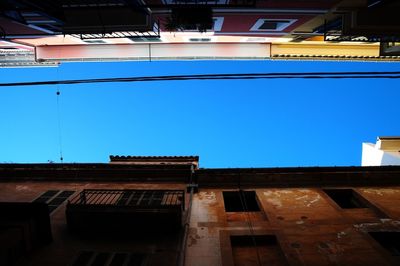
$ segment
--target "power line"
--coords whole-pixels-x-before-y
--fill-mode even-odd
[[[253,226],[251,219],[251,217],[249,213],[249,209],[247,204],[246,199],[245,191],[242,190],[241,185],[241,176],[239,172],[238,179],[238,187],[239,191],[238,191],[242,209],[245,211],[247,225],[250,232],[251,240],[252,238],[253,245],[256,251],[257,258],[258,264],[260,266],[262,265],[261,258],[257,244],[256,237],[255,239],[255,234]]]
[[[60,103],[59,99],[60,95],[60,91],[58,87],[57,90],[56,94],[57,98],[57,112],[58,128],[59,146],[60,162],[63,163],[63,159],[62,142],[62,136],[61,119]]]
[[[61,93],[60,90],[60,85],[57,85],[56,97],[57,101],[57,115],[58,129],[59,147],[60,163],[63,163],[63,157],[62,140],[62,126],[61,117],[60,98]],[[57,78],[59,81],[60,77],[59,68],[57,68]]]
[[[4,83],[0,83],[0,87],[27,86],[52,85],[84,84],[91,83],[127,82],[139,82],[162,81],[196,80],[235,80],[242,79],[240,80],[255,79],[396,79],[400,78],[400,71],[395,71],[391,72],[316,72],[270,73],[246,73],[224,74],[208,74],[186,75],[151,76],[135,77],[113,78],[89,79],[65,80],[38,81],[30,82]]]
[[[250,233],[253,244],[256,250],[257,260],[259,265],[261,266],[262,264],[261,260],[261,256],[259,252],[259,248],[258,248],[254,230],[253,226],[249,212],[248,205],[247,205],[245,192],[239,187],[239,196],[243,210],[246,212],[246,216],[247,223]]]

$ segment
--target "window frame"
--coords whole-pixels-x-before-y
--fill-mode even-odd
[[[49,213],[50,214],[54,213],[59,207],[67,202],[69,198],[73,196],[76,192],[75,190],[56,190],[52,189],[44,192],[34,199],[32,202],[41,202],[46,203],[48,207]],[[45,194],[51,192],[49,191],[56,192],[50,196],[45,196]],[[44,201],[38,199],[43,198],[48,198]],[[70,195],[65,196],[65,192]]]
[[[400,248],[396,247],[395,245],[395,249],[391,249],[392,245],[386,245],[386,242],[381,242],[380,239],[385,239],[385,241],[387,240],[387,236],[377,236],[380,234],[387,234],[389,233],[398,234],[400,240],[400,232],[395,230],[390,230],[380,231],[376,230],[374,231],[368,231],[366,232],[370,239],[371,238],[380,248],[380,250],[383,250],[385,254],[389,255],[391,257],[398,258],[400,261]],[[376,235],[374,237],[374,234],[378,234]]]
[[[205,5],[224,5],[229,4],[230,0],[198,0],[200,1],[192,0],[188,0],[188,1],[184,3],[188,4],[192,4]],[[163,3],[167,5],[181,4],[185,1],[175,0],[162,0]]]
[[[231,242],[231,236],[251,236],[248,230],[239,229],[222,229],[219,233],[220,244],[221,256],[221,262],[222,266],[230,266],[234,265],[233,250]],[[287,265],[296,265],[300,263],[297,257],[290,257],[285,254],[291,253],[288,247],[288,241],[285,236],[281,230],[271,229],[258,229],[253,231],[253,235],[256,236],[272,235],[276,237],[277,244]]]
[[[224,19],[224,17],[212,17],[213,21],[213,24],[212,28],[208,29],[207,28],[207,32],[220,32],[222,30]],[[196,29],[183,29],[183,32],[197,32],[199,31],[197,27]]]
[[[237,212],[242,213],[259,212],[263,212],[263,209],[259,201],[258,196],[256,190],[223,190],[222,193],[222,197],[224,205],[224,209],[226,213]],[[227,205],[225,201],[226,197],[233,197],[235,193],[237,193],[240,199],[240,193],[243,193],[246,201],[247,201],[248,197],[253,196],[252,194],[254,194],[254,200],[257,206],[258,210],[254,210],[254,208],[248,208],[248,210],[244,210],[243,206],[241,206],[243,210],[229,210],[227,209],[232,209],[232,207],[227,207]],[[233,195],[228,195],[228,194],[232,194]]]
[[[250,31],[263,32],[281,32],[298,21],[298,19],[294,19],[278,18],[270,18],[272,19],[266,18],[259,18],[255,23],[250,29]],[[275,29],[263,29],[259,28],[267,21],[272,21],[270,22],[277,21],[288,21],[288,23],[280,26]]]
[[[134,260],[136,260],[136,262],[140,262],[140,265],[146,265],[149,260],[150,253],[141,251],[120,251],[88,250],[79,250],[73,257],[69,265],[74,266],[88,266],[93,264],[99,256],[100,254],[104,254],[107,256],[105,262],[107,263],[104,265],[113,265],[115,257],[120,255],[124,255],[121,266],[123,265],[127,265]],[[83,260],[81,264],[78,264],[80,257],[85,253],[90,255],[86,260]]]
[[[331,200],[341,209],[347,210],[356,209],[370,209],[372,205],[355,190],[351,188],[322,188],[323,193]],[[343,193],[344,196],[346,193],[350,193],[350,197],[354,198],[356,203],[357,204],[353,203],[355,205],[353,206],[349,206],[347,207],[342,204],[329,193],[329,191],[338,191],[338,194]],[[352,203],[351,199],[347,200]],[[359,205],[361,206],[356,206]]]

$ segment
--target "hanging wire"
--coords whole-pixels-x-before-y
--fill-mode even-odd
[[[62,139],[62,129],[61,125],[62,125],[61,121],[61,117],[60,98],[60,94],[61,96],[60,88],[60,84],[57,84],[56,96],[57,108],[57,114],[58,130],[59,148],[60,162],[63,163],[63,158]],[[57,78],[59,81],[59,67],[57,67]]]
[[[261,266],[262,266],[261,258],[260,253],[258,248],[256,238],[255,240],[255,235],[253,225],[251,220],[251,216],[250,216],[245,194],[245,191],[241,189],[241,176],[239,172],[238,189],[239,187],[239,196],[243,210],[245,211],[246,215],[245,214],[247,224],[249,229],[252,241],[254,246],[256,250],[258,265]]]
[[[60,162],[63,163],[63,158],[62,143],[62,139],[61,122],[60,105],[60,101],[59,99],[61,94],[59,89],[58,88],[56,93],[57,99],[57,112],[58,128],[59,142],[59,146]]]
[[[90,79],[72,80],[58,80],[46,81],[28,82],[6,83],[0,83],[0,87],[17,86],[55,85],[58,84],[78,84],[97,83],[120,82],[140,82],[163,81],[192,80],[236,80],[259,79],[400,79],[400,71],[393,71],[391,72],[294,72],[278,73],[280,72],[272,73],[246,73],[224,74],[209,74],[187,75],[152,76],[133,77],[115,78]]]

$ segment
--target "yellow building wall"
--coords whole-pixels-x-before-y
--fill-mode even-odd
[[[336,44],[320,42],[321,43],[283,43],[277,44],[275,43],[271,45],[271,56],[277,55],[288,54],[292,55],[329,56],[379,56],[379,44]]]

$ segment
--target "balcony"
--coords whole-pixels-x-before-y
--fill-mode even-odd
[[[13,265],[22,257],[28,255],[38,249],[52,242],[52,234],[49,213],[47,204],[43,203],[17,202],[0,202],[0,265]]]
[[[157,231],[179,229],[182,224],[182,214],[185,204],[183,190],[105,190],[87,189],[78,194],[67,203],[66,214],[68,227],[71,231],[88,232],[108,232],[113,234],[119,232],[127,233],[132,232],[136,233],[141,232]]]
[[[20,24],[28,25],[28,29],[34,28],[36,31],[28,30],[23,27],[24,31],[9,31],[15,27],[14,23],[9,23],[5,28],[4,36],[7,31],[7,37],[14,35],[20,36],[23,32],[23,36],[36,35],[70,35],[84,39],[113,38],[127,38],[160,37],[159,26],[153,19],[149,10],[140,1],[116,0],[32,0],[28,1],[18,0],[8,2],[15,2],[8,6],[7,13],[14,15],[6,17],[12,21],[16,21]]]

